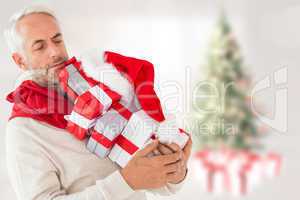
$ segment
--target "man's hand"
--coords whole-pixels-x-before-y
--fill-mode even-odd
[[[176,184],[180,182],[185,178],[187,171],[187,163],[191,153],[192,143],[192,141],[190,137],[185,147],[182,149],[176,144],[175,143],[169,144],[159,144],[157,150],[153,151],[157,154],[168,155],[175,153],[180,153],[183,155],[182,159],[177,161],[177,162],[179,165],[180,166],[177,171],[173,172],[168,175],[169,177],[169,183]]]
[[[178,151],[174,153],[166,155],[160,155],[151,157],[147,156],[157,148],[159,144],[158,140],[154,140],[153,142],[149,144],[143,149],[137,152],[124,168],[120,171],[123,177],[130,187],[135,190],[142,189],[150,189],[159,188],[165,186],[169,182],[174,182],[174,173],[178,171],[179,168],[181,168],[181,162],[177,162],[182,159],[183,155],[182,156],[182,151]]]

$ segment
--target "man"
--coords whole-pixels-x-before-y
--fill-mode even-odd
[[[100,159],[86,149],[84,142],[77,140],[64,130],[63,115],[69,111],[59,113],[48,110],[50,100],[54,102],[63,101],[68,105],[68,100],[63,97],[51,98],[47,95],[52,92],[56,92],[56,96],[60,95],[57,76],[68,56],[58,22],[53,13],[46,8],[36,7],[30,7],[23,10],[12,18],[10,26],[5,33],[9,45],[12,51],[12,57],[14,61],[21,69],[22,73],[17,81],[15,91],[8,96],[8,100],[15,103],[12,116],[7,125],[7,160],[10,179],[19,199],[38,200],[50,199],[57,200],[67,200],[71,199],[82,200],[89,200],[146,199],[145,191],[163,195],[173,194],[180,188],[186,176],[187,170],[187,162],[189,158],[192,144],[191,139],[182,151],[177,144],[165,145],[155,141],[136,153],[130,162],[122,169],[108,159]],[[154,152],[156,156],[151,157],[147,156]],[[17,104],[21,98],[23,104]],[[46,110],[33,108],[46,108]]]

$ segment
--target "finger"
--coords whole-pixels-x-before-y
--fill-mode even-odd
[[[155,156],[159,155],[163,155],[162,154],[158,149],[154,149],[156,150],[153,150],[153,152]]]
[[[148,154],[157,148],[157,147],[159,143],[157,139],[154,139],[156,140],[152,140],[154,141],[152,142],[145,147],[136,153],[140,156],[147,156],[147,154]]]
[[[176,172],[179,173],[183,170],[182,163],[184,162],[180,161],[175,162],[177,163],[168,164],[170,165],[165,165],[164,169],[166,173],[172,173]]]
[[[178,176],[178,173],[168,173],[166,176],[166,181],[169,182],[174,182],[174,180],[176,180]]]
[[[179,145],[175,143],[170,143],[172,144],[163,144],[166,146],[171,149],[172,149],[173,152],[176,152],[182,149],[180,147]]]
[[[157,163],[158,162],[162,164],[163,165],[174,163],[181,159],[182,159],[183,155],[181,154],[183,154],[181,150],[180,152],[178,152],[166,155],[157,156],[152,159],[155,159]]]
[[[168,173],[166,176],[166,181],[168,182],[172,182],[177,179],[178,179],[178,176],[179,174],[175,172],[176,173]],[[185,169],[186,170],[182,172],[183,174],[182,175],[183,177],[178,183],[182,181],[186,178],[187,174],[187,170]]]
[[[161,154],[162,155],[166,155],[171,154],[174,152],[169,148],[167,147],[163,144],[159,144],[158,147],[158,149]]]
[[[190,136],[189,139],[187,143],[183,149],[185,155],[188,159],[190,157],[192,146],[192,141]]]

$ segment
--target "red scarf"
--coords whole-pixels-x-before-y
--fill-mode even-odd
[[[73,105],[68,99],[63,96],[57,91],[51,88],[43,87],[31,80],[26,80],[21,83],[14,91],[7,95],[6,99],[10,102],[14,103],[11,115],[9,120],[18,117],[23,117],[32,118],[40,121],[45,122],[58,128],[64,129],[68,122],[64,119],[64,115],[70,114],[72,110]]]
[[[124,56],[123,55],[108,51],[105,51],[104,56],[105,62],[110,63],[126,78],[133,84],[137,97],[142,108],[146,113],[156,121],[161,122],[165,120],[160,101],[155,92],[154,87],[154,68],[153,64],[145,60]]]

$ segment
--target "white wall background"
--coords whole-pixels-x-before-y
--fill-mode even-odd
[[[154,63],[161,82],[169,80],[174,81],[184,85],[186,80],[185,71],[186,67],[190,67],[191,89],[200,74],[200,64],[204,62],[203,57],[211,31],[217,16],[219,3],[211,0],[115,0],[106,1],[102,0],[87,1],[79,0],[68,1],[64,0],[38,1],[45,2],[55,10],[61,19],[67,45],[70,55],[77,55],[89,49],[98,47],[114,50],[129,55],[148,59]],[[284,164],[282,174],[279,178],[266,182],[254,192],[243,198],[246,199],[275,199],[280,200],[289,197],[294,199],[300,196],[299,187],[300,168],[299,153],[299,131],[298,120],[300,95],[299,90],[300,81],[299,77],[300,57],[300,26],[298,22],[300,17],[300,2],[296,0],[226,0],[224,4],[229,17],[242,48],[246,63],[253,74],[254,81],[260,80],[267,76],[272,75],[275,70],[284,66],[288,67],[288,133],[281,134],[274,131],[267,141],[268,149],[276,150],[284,156]],[[1,67],[0,80],[0,131],[0,177],[1,199],[16,199],[8,180],[5,161],[5,127],[10,109],[9,105],[5,100],[6,94],[12,89],[14,81],[18,73],[17,67],[13,64],[3,38],[0,36],[0,46],[1,52],[0,63]],[[191,171],[188,183],[177,196],[165,198],[150,197],[156,199],[211,199],[216,197],[203,193],[194,175],[197,171]],[[0,12],[0,27],[2,31],[12,13],[26,5],[29,1],[21,0],[11,0],[1,4]],[[273,90],[269,90],[261,96],[268,109],[272,110],[274,106]],[[186,103],[183,99],[178,107],[180,112],[189,112],[185,108]],[[232,199],[229,195],[221,198]],[[160,92],[169,92],[166,88]]]

